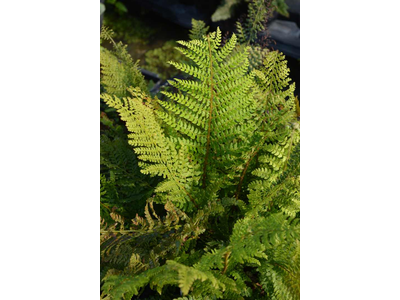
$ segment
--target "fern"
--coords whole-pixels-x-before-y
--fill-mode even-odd
[[[199,262],[191,266],[169,260],[164,264],[143,272],[139,275],[118,275],[112,274],[107,276],[103,290],[111,294],[115,297],[131,297],[138,294],[140,289],[149,284],[161,294],[165,285],[177,285],[184,296],[190,294],[195,297],[214,296],[223,299],[240,299],[244,296],[251,296],[253,292],[246,286],[246,282],[251,283],[250,277],[246,275],[246,267],[252,268],[253,272],[257,271],[262,273],[266,267],[276,272],[280,271],[281,276],[285,276],[285,282],[281,283],[273,280],[267,281],[273,285],[268,292],[278,294],[282,289],[283,284],[287,284],[286,289],[295,289],[299,282],[292,279],[299,267],[297,259],[293,264],[284,256],[293,254],[288,254],[286,249],[293,249],[297,252],[298,224],[279,213],[257,219],[245,218],[237,222],[234,227],[230,242],[227,246],[212,251],[203,255]],[[293,270],[288,275],[284,272],[288,270]],[[285,261],[283,267],[281,260]]]
[[[177,48],[191,63],[170,62],[179,70],[188,74],[190,79],[176,79],[170,82],[176,92],[164,92],[167,102],[152,98],[138,87],[128,87],[126,97],[108,93],[101,94],[105,103],[116,110],[129,131],[128,142],[135,152],[142,175],[162,178],[147,201],[142,216],[138,214],[128,223],[116,210],[110,213],[113,222],[101,222],[102,294],[103,299],[130,299],[150,288],[167,300],[184,296],[189,299],[297,299],[299,295],[299,126],[295,114],[294,86],[288,77],[289,71],[283,56],[277,52],[266,52],[262,68],[250,70],[248,57],[250,48],[238,47],[235,34],[221,47],[221,31],[217,31],[190,41],[179,41]],[[163,213],[158,203],[164,206]]]
[[[110,29],[103,27],[101,33],[101,40],[112,42],[113,50],[109,50],[101,46],[100,65],[101,63],[101,83],[106,89],[107,93],[119,96],[119,97],[128,96],[127,88],[131,86],[140,87],[143,91],[147,91],[147,85],[144,80],[144,78],[138,67],[138,62],[134,63],[126,48],[127,46],[122,44],[121,42],[117,43],[112,39],[113,33]]]
[[[156,191],[173,193],[172,201],[180,207],[188,205],[188,209],[198,205],[189,191],[201,185],[203,189],[212,182],[219,178],[231,168],[245,146],[236,134],[251,134],[252,129],[250,121],[255,104],[251,91],[253,75],[247,73],[248,66],[247,53],[243,51],[229,57],[236,44],[235,35],[220,50],[221,32],[217,31],[201,41],[177,42],[187,48],[178,48],[182,53],[196,62],[197,66],[170,62],[179,69],[200,80],[175,80],[170,84],[185,93],[163,93],[175,102],[157,102],[166,110],[158,110],[157,114],[160,119],[177,131],[177,137],[165,137],[154,113],[154,108],[147,96],[137,90],[130,90],[134,98],[120,99],[106,94],[102,97],[108,105],[117,109],[132,133],[130,142],[141,160],[146,161],[141,163],[143,173],[162,176],[168,180],[160,184]],[[174,147],[177,143],[179,150]],[[211,157],[218,156],[218,160]]]
[[[109,119],[106,114],[102,114],[101,119],[102,124],[106,129],[101,131],[100,140],[100,156],[101,186],[102,190],[101,201],[101,215],[104,219],[115,208],[117,212],[125,216],[133,215],[144,212],[145,202],[154,193],[154,188],[159,180],[156,178],[148,178],[140,172],[137,157],[129,143],[123,126]]]
[[[158,185],[156,192],[170,192],[172,200],[180,207],[190,205],[189,201],[196,206],[195,201],[188,191],[192,182],[197,177],[194,168],[190,165],[183,148],[177,150],[172,140],[164,135],[153,111],[153,106],[148,97],[139,90],[135,89],[130,90],[133,97],[120,99],[115,96],[103,95],[103,98],[108,105],[118,110],[122,120],[126,122],[128,130],[132,132],[129,136],[129,143],[133,146],[136,153],[141,161],[139,165],[143,174],[147,174],[155,176],[161,176],[167,180]]]
[[[189,37],[192,40],[201,40],[207,33],[210,27],[205,25],[204,21],[192,19],[192,29],[190,30]]]
[[[248,11],[246,20],[243,23],[239,22],[236,23],[236,27],[238,34],[240,43],[244,43],[248,45],[255,42],[257,40],[258,32],[265,30],[265,25],[266,21],[271,13],[270,2],[265,0],[245,0],[250,3],[248,5]]]
[[[259,71],[255,71],[259,80],[259,87],[265,97],[259,97],[259,106],[257,119],[261,122],[262,130],[260,136],[264,130],[273,133],[260,138],[264,143],[257,148],[257,156],[258,166],[252,170],[252,174],[256,176],[255,180],[248,185],[249,191],[248,198],[254,209],[255,210],[268,210],[273,203],[281,207],[283,211],[292,216],[294,216],[299,210],[299,169],[295,167],[299,166],[299,148],[296,146],[299,142],[299,125],[296,121],[294,97],[293,92],[295,87],[294,84],[289,84],[290,80],[288,77],[289,70],[282,54],[274,51],[275,52],[269,52],[264,62],[264,67]],[[282,205],[290,205],[287,207]]]
[[[157,179],[150,180],[140,173],[137,157],[129,144],[128,144],[125,127],[109,107],[102,103],[101,124],[100,148],[101,182],[101,216],[110,221],[109,215],[111,211],[115,211],[122,215],[126,216],[138,213],[143,213],[146,199],[152,195]],[[146,89],[146,83],[138,68],[137,63],[133,63],[132,59],[128,53],[125,46],[120,43],[115,43],[113,39],[113,31],[103,26],[101,33],[101,38],[102,42],[109,42],[113,45],[113,50],[108,50],[105,48],[101,47],[101,88],[108,93],[122,97],[127,95],[129,86],[136,86]]]
[[[253,70],[253,69],[257,69],[262,65],[265,58],[268,54],[269,51],[268,50],[264,48],[264,49],[259,46],[257,46],[251,45],[249,48],[249,55],[250,69]]]

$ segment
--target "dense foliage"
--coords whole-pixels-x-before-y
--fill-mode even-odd
[[[250,64],[249,59],[253,46],[233,34],[223,45],[220,30],[208,34],[204,23],[194,22],[190,41],[179,41],[177,49],[188,62],[170,61],[176,69],[187,74],[187,79],[170,80],[173,89],[163,92],[167,99],[160,100],[149,95],[145,81],[121,44],[114,43],[114,51],[101,51],[102,97],[106,109],[101,116],[103,129],[101,137],[101,202],[103,206],[101,224],[101,275],[103,299],[213,299],[299,299],[300,262],[299,233],[300,214],[299,125],[296,116],[296,103],[284,56],[279,52],[262,50],[261,64]],[[112,41],[111,32],[103,28],[102,39]],[[242,30],[242,36],[251,34],[251,30]]]

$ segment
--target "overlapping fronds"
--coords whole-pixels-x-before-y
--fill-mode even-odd
[[[157,178],[148,178],[139,171],[138,160],[131,146],[128,142],[124,127],[113,120],[108,118],[106,114],[102,112],[101,117],[101,123],[103,126],[100,137],[100,164],[102,196],[101,197],[101,216],[106,218],[114,207],[118,207],[118,213],[126,216],[138,213],[143,213],[146,199],[151,196],[157,183]]]
[[[153,206],[153,202],[149,201],[146,206],[143,218],[138,215],[133,219],[128,229],[127,228],[123,218],[115,213],[112,215],[115,222],[114,226],[103,226],[101,229],[101,242],[102,263],[106,264],[123,273],[135,274],[140,271],[160,265],[159,259],[174,258],[178,253],[183,244],[189,240],[197,238],[205,229],[198,228],[200,219],[197,218],[189,219],[187,215],[169,202],[164,206],[167,213],[163,218],[157,214]],[[148,251],[149,245],[153,245],[152,251]]]
[[[114,50],[109,50],[103,47],[100,48],[101,79],[101,83],[105,88],[107,93],[121,97],[128,95],[127,88],[131,86],[136,87],[140,87],[143,91],[147,91],[147,85],[142,74],[141,74],[138,66],[138,62],[133,62],[132,58],[126,48],[127,46],[122,44],[121,42],[117,43],[112,39],[112,31],[103,26],[101,33],[101,39],[111,42]]]
[[[249,193],[248,197],[251,205],[250,215],[258,214],[262,214],[268,211],[281,211],[290,216],[296,216],[300,209],[300,172],[299,168],[300,158],[300,149],[299,144],[297,144],[290,155],[290,160],[286,164],[283,172],[281,173],[275,172],[271,181],[271,174],[272,172],[265,168],[256,169],[253,173],[263,179],[258,179],[251,182],[249,186]]]
[[[249,3],[247,17],[243,23],[239,22],[236,23],[237,31],[240,43],[245,43],[249,44],[255,42],[257,39],[259,32],[264,30],[266,22],[271,11],[270,6],[270,1],[266,0],[245,0]]]
[[[244,141],[248,135],[252,134],[251,122],[250,122],[255,105],[252,89],[253,83],[253,74],[248,72],[249,63],[246,50],[233,52],[237,40],[235,35],[221,48],[221,33],[218,29],[201,40],[196,40],[188,42],[178,41],[180,45],[185,46],[176,48],[194,62],[196,66],[172,62],[175,67],[195,78],[195,80],[177,80],[169,82],[181,92],[177,93],[163,92],[171,101],[159,103],[167,111],[160,111],[159,115],[162,120],[181,134],[182,140],[194,153],[191,158],[193,162],[203,166],[202,183],[204,188],[213,176],[220,176],[216,171],[230,169],[234,163],[235,158],[239,156],[242,150]]]
[[[119,294],[119,289],[132,289],[126,285],[116,289],[113,283],[115,279],[119,282],[121,276],[126,277],[148,276],[153,268],[164,267],[162,264],[169,259],[174,259],[186,249],[191,242],[196,240],[204,232],[208,217],[217,211],[215,205],[211,205],[200,211],[190,218],[182,211],[176,207],[171,202],[167,202],[164,207],[167,214],[163,217],[157,214],[153,206],[153,202],[149,201],[145,209],[145,217],[135,216],[128,230],[123,218],[116,214],[112,214],[115,224],[111,226],[103,222],[101,228],[101,253],[103,269],[107,270],[103,274],[103,279],[106,283],[103,289],[105,292],[109,283],[114,287],[106,292],[114,297]],[[166,274],[165,279],[171,278],[171,274]],[[160,273],[156,279],[160,283]],[[149,269],[148,273],[143,274],[141,273]],[[171,271],[167,268],[166,272]],[[137,282],[136,278],[133,283]],[[162,289],[162,285],[158,288]],[[115,299],[121,299],[117,297]]]
[[[160,183],[156,189],[156,192],[168,192],[172,201],[179,207],[186,207],[189,211],[191,205],[196,205],[195,201],[188,191],[190,190],[193,180],[198,181],[198,172],[195,165],[189,163],[185,148],[176,149],[173,139],[165,136],[156,117],[151,99],[137,88],[130,88],[131,97],[121,99],[104,93],[102,97],[107,104],[117,110],[122,120],[126,122],[127,129],[132,133],[128,135],[130,145],[134,147],[134,150],[140,160],[139,165],[143,174],[148,174],[154,176],[161,176],[166,180]]]
[[[255,71],[259,80],[259,88],[261,89],[263,97],[258,97],[259,103],[259,113],[257,117],[262,127],[269,132],[274,133],[265,139],[265,143],[259,148],[259,153],[258,160],[259,166],[252,171],[252,174],[256,176],[256,180],[249,183],[249,192],[248,197],[253,206],[254,210],[264,211],[270,209],[274,204],[288,214],[294,216],[299,210],[299,204],[300,176],[298,167],[300,162],[299,155],[300,128],[296,118],[294,98],[294,84],[289,84],[290,80],[288,76],[289,72],[284,57],[281,53],[274,51],[268,53],[264,62],[264,67],[259,71]]]
[[[151,98],[139,88],[131,87],[127,89],[129,96],[120,97],[106,93],[101,96],[109,107],[115,108],[129,131],[128,142],[133,149],[143,176],[160,177],[160,182],[150,195],[143,212],[127,222],[116,210],[110,210],[111,222],[102,221],[101,233],[102,299],[130,299],[135,296],[142,297],[146,294],[159,294],[159,299],[299,299],[299,191],[300,169],[299,124],[295,114],[294,86],[288,77],[289,71],[283,56],[277,52],[264,53],[264,66],[250,72],[248,56],[250,48],[238,47],[235,34],[221,47],[221,31],[217,31],[188,42],[180,41],[177,49],[192,62],[187,63],[171,62],[177,69],[188,74],[189,78],[170,81],[175,91],[163,92],[169,99],[165,101]],[[101,198],[108,199],[113,193],[113,176],[102,176]],[[118,161],[118,150],[111,150]]]
[[[271,253],[272,260],[263,262],[257,270],[260,274],[260,282],[265,294],[267,295],[266,299],[272,299],[276,300],[287,299],[296,300],[300,299],[300,244],[298,240],[294,242],[276,245],[272,254]]]
[[[235,196],[238,200],[241,194],[242,188],[254,187],[255,183],[253,178],[248,174],[249,170],[255,176],[264,180],[264,184],[270,185],[274,183],[284,171],[292,149],[299,141],[299,124],[297,124],[294,101],[294,84],[289,84],[290,79],[288,77],[289,71],[284,60],[284,56],[280,53],[274,51],[266,53],[264,61],[264,66],[257,70],[253,70],[256,75],[257,86],[254,98],[257,104],[253,120],[256,124],[257,131],[252,137],[250,150],[244,153],[242,157],[243,164],[239,168],[242,172]],[[247,197],[252,197],[250,193]]]
[[[298,250],[299,227],[297,220],[289,219],[280,213],[256,219],[246,218],[239,220],[235,225],[228,245],[213,250],[203,255],[199,261],[191,267],[175,261],[169,260],[163,265],[159,265],[138,275],[119,275],[109,274],[106,278],[103,291],[112,296],[112,299],[127,299],[139,293],[141,289],[148,285],[162,295],[164,286],[169,285],[178,286],[184,296],[189,294],[196,299],[200,297],[214,297],[220,299],[240,299],[254,295],[255,293],[277,295],[296,289],[299,283],[299,279],[296,273],[299,269]],[[267,274],[260,274],[264,286],[254,291],[247,285],[254,284],[251,278],[246,272],[246,268],[251,268],[254,273],[266,270]],[[277,280],[267,278],[268,274],[273,274]],[[134,259],[137,265],[136,255]]]
[[[269,51],[268,49],[264,48],[264,49],[259,46],[257,46],[251,45],[249,48],[249,58],[250,68],[251,70],[256,69],[258,69],[263,63],[263,62]]]

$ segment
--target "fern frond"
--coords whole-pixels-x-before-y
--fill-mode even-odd
[[[152,196],[156,184],[158,180],[155,178],[150,178],[141,173],[138,164],[138,160],[131,146],[129,145],[127,137],[122,126],[114,123],[103,113],[101,117],[102,125],[107,126],[101,131],[100,140],[100,155],[101,185],[105,193],[101,197],[102,217],[106,217],[113,207],[118,207],[117,211],[121,214],[125,216],[143,212],[146,199]]]
[[[274,255],[274,262],[265,262],[257,269],[260,273],[260,283],[268,294],[270,298],[278,300],[283,299],[291,299],[296,300],[300,299],[300,247],[299,242],[286,245],[284,249],[281,245],[275,248]]]
[[[113,222],[101,221],[101,234],[102,296],[111,299],[126,299],[146,293],[151,289],[159,293],[161,299],[173,299],[180,296],[192,299],[299,299],[299,207],[300,169],[299,124],[296,118],[293,91],[284,57],[276,52],[265,53],[264,66],[251,72],[248,58],[250,47],[238,46],[235,34],[222,47],[221,32],[217,31],[188,42],[180,41],[177,49],[190,60],[189,64],[172,62],[171,64],[189,75],[186,79],[177,79],[170,82],[174,89],[163,92],[169,98],[166,102],[151,98],[139,88],[128,87],[129,97],[119,97],[106,93],[101,96],[108,105],[116,109],[129,131],[128,142],[132,146],[143,174],[163,179],[153,191],[142,212],[128,222],[115,209],[109,214]],[[101,198],[106,199],[112,193],[113,175],[102,176]],[[160,211],[160,203],[164,204],[164,212]]]
[[[207,33],[209,29],[209,26],[204,26],[206,25],[203,20],[198,20],[192,19],[192,29],[190,30],[189,37],[192,40],[199,40],[203,38]]]
[[[256,41],[257,40],[257,36],[259,32],[264,30],[266,21],[270,13],[269,1],[263,0],[245,0],[249,3],[247,17],[244,23],[242,24],[239,22],[236,23],[236,28],[238,33],[240,37],[241,43],[245,43],[248,45]]]
[[[138,62],[133,62],[132,58],[126,48],[127,46],[122,44],[121,42],[117,43],[112,39],[112,31],[103,26],[101,34],[102,38],[111,42],[113,46],[113,50],[111,51],[103,47],[100,48],[101,83],[105,88],[107,93],[121,97],[128,96],[127,88],[131,86],[140,88],[144,91],[147,91],[147,85],[142,74],[141,73],[138,66]]]
[[[237,42],[235,35],[221,48],[221,33],[219,29],[200,40],[186,42],[182,41],[177,42],[186,48],[176,48],[195,62],[196,66],[170,62],[178,69],[199,80],[176,80],[170,83],[181,92],[179,93],[163,92],[173,101],[167,102],[160,102],[161,106],[165,108],[165,112],[161,111],[158,114],[165,123],[174,128],[181,134],[183,139],[190,140],[186,143],[196,143],[197,153],[192,155],[191,161],[203,166],[202,182],[203,188],[211,181],[206,175],[217,169],[229,169],[234,162],[234,158],[239,155],[241,148],[240,133],[252,135],[247,123],[251,118],[254,107],[254,103],[251,88],[253,84],[253,74],[248,74],[248,65],[247,54],[246,50],[233,52]],[[217,160],[210,160],[213,152],[220,158]]]
[[[197,178],[192,176],[197,172],[190,172],[194,167],[188,162],[187,158],[184,154],[184,149],[177,151],[171,139],[165,136],[155,115],[153,106],[150,98],[138,89],[129,89],[132,97],[122,99],[105,94],[102,95],[103,99],[110,107],[114,107],[119,113],[122,120],[126,122],[127,129],[131,132],[128,136],[130,145],[134,146],[134,150],[140,160],[139,165],[143,174],[148,174],[154,176],[161,176],[171,182],[167,185],[165,183],[157,190],[171,192],[171,200],[179,207],[187,206],[190,211],[190,205],[196,205],[195,201],[188,191],[192,181]]]
[[[251,45],[249,49],[249,56],[250,70],[258,69],[262,64],[269,51],[268,49],[264,48],[264,49],[259,46],[257,46]]]

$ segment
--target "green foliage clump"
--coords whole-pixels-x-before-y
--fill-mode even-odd
[[[101,108],[102,112],[100,118],[101,123],[100,140],[100,169],[101,173],[100,177],[101,191],[100,199],[101,209],[101,215],[107,222],[111,222],[110,213],[115,213],[127,217],[135,214],[144,212],[146,200],[151,196],[158,179],[148,179],[140,172],[137,157],[132,148],[128,143],[128,139],[125,125],[120,120],[114,109],[102,103]],[[127,88],[131,86],[136,86],[146,91],[146,84],[143,77],[138,68],[138,63],[134,63],[126,50],[126,47],[121,42],[115,43],[112,37],[114,32],[103,26],[101,33],[101,37],[102,41],[110,41],[113,47],[111,51],[101,47],[101,53],[100,57],[101,67],[101,88],[109,94],[119,97],[123,97],[128,95]]]
[[[147,51],[145,55],[145,62],[144,67],[148,70],[156,73],[160,75],[163,80],[173,77],[179,73],[175,68],[168,63],[168,61],[176,61],[187,62],[186,58],[179,52],[174,48],[178,45],[176,42],[171,40],[166,42],[162,47],[152,50]]]
[[[262,64],[269,51],[258,39],[258,34],[265,29],[266,22],[271,12],[271,9],[268,1],[262,0],[258,0],[250,1],[246,0],[248,3],[248,13],[246,19],[240,23],[240,21],[236,22],[236,30],[238,41],[237,51],[242,51],[246,48],[249,54],[248,58],[250,63],[249,70],[258,69]]]
[[[258,32],[265,30],[265,25],[266,21],[271,13],[268,3],[264,0],[250,0],[252,1],[246,0],[249,2],[248,9],[248,13],[246,18],[243,23],[239,22],[236,23],[238,36],[240,43],[245,43],[249,44],[255,42],[257,38]]]
[[[144,217],[137,215],[129,222],[113,210],[109,215],[113,222],[101,221],[101,274],[103,299],[130,299],[152,290],[158,293],[160,299],[299,299],[299,227],[300,217],[299,194],[299,124],[296,119],[294,85],[287,76],[289,72],[283,55],[277,52],[266,52],[262,67],[250,71],[247,47],[237,47],[237,38],[235,34],[221,47],[221,31],[217,31],[190,41],[178,41],[178,50],[192,63],[170,62],[177,69],[188,74],[190,79],[176,79],[170,82],[176,91],[163,91],[168,100],[162,101],[151,97],[139,87],[133,86],[126,89],[128,96],[121,97],[108,92],[101,95],[106,104],[116,110],[129,131],[127,143],[132,147],[138,160],[137,164],[143,176],[159,180],[144,209]]]
[[[248,57],[250,65],[250,70],[257,69],[261,66],[265,58],[268,54],[269,50],[265,48],[263,48],[257,45],[250,45],[248,50],[249,52],[249,57]]]
[[[103,25],[100,38],[104,41],[108,41],[112,43],[113,49],[109,50],[103,47],[99,48],[101,52],[100,56],[101,76],[101,85],[105,88],[107,93],[120,97],[127,96],[127,88],[131,86],[140,87],[143,91],[147,91],[147,85],[142,74],[141,73],[138,66],[138,62],[134,62],[126,49],[126,45],[123,45],[122,42],[116,43],[113,38],[114,32]]]
[[[101,216],[110,222],[109,213],[114,212],[124,216],[128,217],[137,213],[143,213],[147,199],[152,196],[157,179],[153,178],[146,178],[140,171],[137,158],[132,148],[129,144],[125,130],[125,126],[109,119],[104,112],[101,116],[101,123],[105,129],[101,130],[100,141],[100,170],[101,196],[100,200],[101,206]]]

